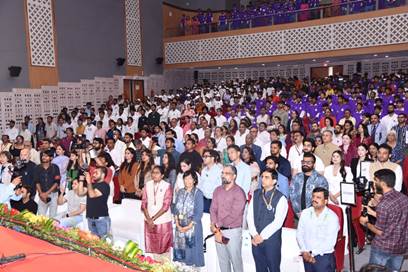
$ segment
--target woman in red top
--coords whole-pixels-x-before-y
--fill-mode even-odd
[[[344,155],[344,159],[346,167],[351,165],[351,160],[357,156],[357,150],[355,145],[353,144],[351,135],[349,134],[344,134],[342,137],[342,144],[340,147],[340,148]]]
[[[357,130],[357,134],[353,142],[354,142],[355,146],[357,146],[362,143],[363,144],[367,145],[365,146],[370,146],[372,142],[372,140],[370,136],[369,135],[368,129],[366,125],[361,123],[361,124],[358,125]]]

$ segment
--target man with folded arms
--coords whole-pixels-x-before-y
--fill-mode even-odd
[[[246,203],[246,196],[242,188],[235,183],[237,175],[237,169],[232,165],[226,165],[222,171],[222,181],[223,185],[216,188],[213,194],[212,204],[210,208],[211,230],[214,234],[216,242],[216,248],[221,272],[231,272],[231,264],[234,272],[243,272],[242,250],[242,230],[243,216]]]

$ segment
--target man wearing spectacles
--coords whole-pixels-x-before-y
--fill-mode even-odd
[[[222,171],[222,186],[217,187],[214,192],[210,210],[211,224],[211,230],[214,234],[216,242],[216,247],[220,270],[222,272],[230,272],[232,267],[234,272],[243,272],[242,247],[242,227],[244,211],[246,203],[246,196],[242,188],[235,183],[237,176],[237,168],[233,165],[226,165]]]
[[[204,212],[209,214],[214,191],[217,187],[222,185],[221,174],[222,170],[222,166],[216,163],[216,159],[217,153],[215,150],[204,150],[203,155],[203,168],[201,174],[200,183],[199,181],[198,188],[203,192],[204,198]]]
[[[328,183],[324,176],[320,175],[314,168],[316,160],[315,156],[311,153],[304,153],[302,162],[301,160],[302,171],[294,176],[290,185],[289,190],[289,195],[292,206],[294,211],[299,217],[301,212],[305,209],[311,207],[312,203],[312,193],[315,188],[320,187],[324,188],[328,190]]]

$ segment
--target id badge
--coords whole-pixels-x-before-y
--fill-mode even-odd
[[[178,216],[179,220],[183,220],[184,218],[184,214],[179,214]]]

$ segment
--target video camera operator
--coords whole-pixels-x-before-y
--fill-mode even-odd
[[[360,216],[360,223],[366,227],[376,235],[371,245],[370,259],[369,264],[375,264],[384,265],[392,271],[400,271],[404,259],[404,255],[408,253],[408,197],[394,189],[396,178],[395,173],[389,169],[381,169],[374,173],[375,193],[381,195],[378,205],[376,207],[376,221],[375,225],[370,223],[367,216]]]
[[[17,177],[20,176],[22,180],[22,184],[24,185],[28,185],[30,189],[30,198],[34,200],[36,193],[36,186],[34,181],[33,178],[35,172],[36,164],[30,160],[30,149],[26,148],[25,148],[21,150],[20,155],[20,159],[16,161],[16,162],[13,169],[13,177]]]

